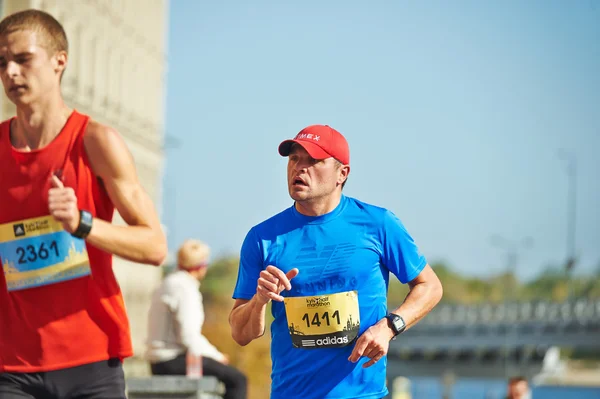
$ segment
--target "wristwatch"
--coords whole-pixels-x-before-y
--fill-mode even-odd
[[[388,313],[386,316],[387,321],[388,319],[388,324],[394,333],[394,337],[391,339],[394,340],[400,334],[405,331],[406,327],[406,325],[404,319],[399,315],[392,313]]]
[[[72,234],[73,237],[84,239],[88,236],[90,232],[92,227],[93,217],[91,213],[85,210],[80,210],[80,219],[79,224],[76,230]]]

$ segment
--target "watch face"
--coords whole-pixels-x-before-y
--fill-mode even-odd
[[[392,328],[396,334],[396,335],[401,333],[404,331],[405,327],[405,323],[403,319],[399,315],[393,314],[389,314],[388,317],[392,325]]]
[[[398,331],[402,331],[403,327],[404,329],[405,324],[402,319],[403,318],[397,317],[395,317],[394,320],[394,325]]]

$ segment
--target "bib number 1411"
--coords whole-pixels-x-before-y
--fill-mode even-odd
[[[320,318],[318,312],[314,313],[312,320],[308,313],[305,313],[301,319],[306,322],[307,327],[310,328],[310,326],[315,326],[319,327],[323,322],[328,326],[330,326],[332,322],[337,321],[337,325],[341,325],[339,311],[336,310],[331,316],[331,322],[330,320],[330,316],[328,311],[324,312]]]

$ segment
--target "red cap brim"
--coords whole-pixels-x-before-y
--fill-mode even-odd
[[[292,144],[296,143],[302,146],[308,153],[312,158],[317,159],[324,159],[329,158],[332,156],[324,150],[319,146],[311,142],[296,140],[284,140],[279,146],[278,151],[281,156],[288,156],[291,150]]]

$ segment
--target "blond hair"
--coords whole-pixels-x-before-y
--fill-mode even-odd
[[[0,23],[0,37],[1,37],[13,32],[22,30],[27,31],[32,31],[38,33],[46,50],[52,55],[60,51],[64,51],[68,53],[68,42],[66,34],[62,25],[50,14],[40,10],[32,9],[22,11],[6,16]]]
[[[192,239],[188,239],[180,247],[177,254],[177,259],[178,267],[182,269],[191,269],[208,264],[210,253],[210,247],[201,241]]]

